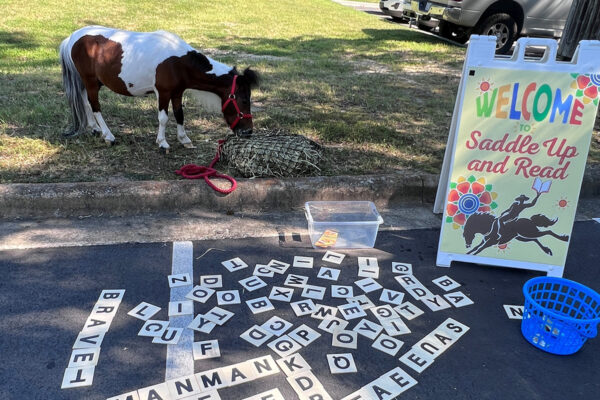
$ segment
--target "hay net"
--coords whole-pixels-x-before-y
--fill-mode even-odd
[[[301,135],[287,133],[282,131],[276,131],[261,129],[248,138],[233,136],[228,137],[222,148],[221,159],[232,169],[244,177],[286,177],[308,175],[314,175],[320,172],[319,164],[322,158],[321,146],[313,141]]]

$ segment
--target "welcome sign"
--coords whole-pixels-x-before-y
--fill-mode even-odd
[[[495,37],[473,36],[468,50],[436,200],[436,209],[444,213],[437,260],[438,266],[449,266],[452,261],[465,261],[483,264],[523,268],[545,271],[550,275],[562,276],[599,99],[600,75],[600,42],[583,41],[572,63],[556,63],[556,41],[547,39],[520,39],[512,59],[494,58]],[[534,61],[524,59],[525,47],[541,44],[546,49],[543,59]]]

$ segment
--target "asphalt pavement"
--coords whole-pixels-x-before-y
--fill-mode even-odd
[[[412,230],[380,232],[374,249],[338,251],[346,256],[340,265],[322,260],[325,251],[312,249],[305,236],[285,234],[276,237],[194,241],[193,246],[193,283],[198,285],[203,275],[222,275],[223,287],[215,290],[240,290],[241,304],[220,306],[236,314],[222,326],[216,326],[210,334],[195,332],[194,341],[219,340],[221,357],[195,361],[192,372],[197,373],[268,355],[280,359],[266,344],[256,348],[239,337],[254,324],[262,324],[273,316],[279,316],[294,325],[290,331],[304,324],[322,335],[298,352],[312,368],[312,372],[332,398],[339,399],[362,388],[398,366],[418,382],[399,397],[409,399],[487,399],[518,398],[529,399],[598,398],[600,394],[600,339],[590,339],[578,353],[570,356],[555,356],[536,349],[522,338],[519,320],[509,319],[502,306],[523,304],[521,288],[528,279],[539,274],[526,271],[458,263],[447,269],[434,267],[439,229]],[[0,366],[0,398],[8,400],[27,399],[103,399],[165,382],[167,345],[153,344],[151,338],[136,335],[145,322],[126,314],[138,304],[147,302],[162,308],[152,319],[169,320],[167,312],[171,291],[166,279],[172,270],[173,243],[149,243],[4,251],[0,253],[0,316],[0,340],[2,359]],[[324,299],[313,302],[334,306],[345,304],[346,300],[331,297],[331,285],[353,286],[354,295],[365,294],[357,287],[358,257],[376,257],[381,275],[375,280],[385,288],[405,293],[404,298],[425,311],[418,318],[402,319],[411,332],[394,337],[404,342],[397,354],[392,356],[372,347],[373,340],[358,334],[357,350],[332,346],[332,335],[317,327],[322,322],[310,316],[296,316],[288,302],[271,300],[275,310],[253,315],[244,301],[270,295],[273,286],[283,287],[289,273],[308,276],[308,284],[327,287]],[[102,343],[91,386],[67,389],[60,389],[73,344],[104,289],[125,289],[123,300]],[[458,289],[475,303],[434,312],[408,294],[394,277],[392,262],[411,263],[415,277],[434,294],[446,294],[431,281],[446,274],[460,284]],[[600,291],[600,273],[597,266],[600,248],[589,245],[600,239],[600,224],[589,221],[575,223],[565,276]],[[420,374],[398,359],[414,345],[435,329],[449,317],[471,328]],[[218,390],[222,399],[241,399],[277,387],[286,399],[299,399],[283,372]],[[255,265],[277,260],[291,264],[295,256],[314,257],[313,269],[290,267],[285,273],[263,278],[268,286],[251,292],[245,290],[237,281],[252,275]],[[357,369],[357,373],[331,374],[326,354],[352,353]],[[231,273],[221,263],[237,256],[250,266]],[[218,304],[214,295],[206,303],[194,302],[194,314],[206,313]],[[341,271],[337,281],[318,278],[322,266]],[[381,290],[365,293],[374,304],[381,305]],[[302,300],[299,287],[295,289],[291,302]],[[372,322],[380,322],[368,310],[366,318]],[[358,320],[351,321],[347,329],[352,329]]]

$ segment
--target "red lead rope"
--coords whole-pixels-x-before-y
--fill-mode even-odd
[[[216,154],[209,166],[200,166],[193,164],[188,164],[183,166],[174,172],[186,179],[197,179],[204,178],[205,182],[214,190],[223,194],[228,194],[234,191],[237,187],[237,183],[234,178],[224,174],[220,174],[212,167],[219,161],[222,147],[226,140],[219,140]],[[232,186],[228,189],[222,189],[213,184],[210,178],[212,177],[224,179],[229,181]]]

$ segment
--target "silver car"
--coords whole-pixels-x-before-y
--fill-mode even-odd
[[[573,0],[515,0],[508,2],[493,0],[411,0],[411,9],[418,14],[439,19],[439,35],[463,43],[467,41],[471,34],[490,35],[497,37],[496,53],[505,54],[510,50],[514,41],[520,36],[555,37],[560,37]]]
[[[379,2],[379,6],[382,12],[387,15],[391,16],[393,20],[398,21],[404,21],[405,19],[403,14],[404,6],[404,0],[383,0]]]

